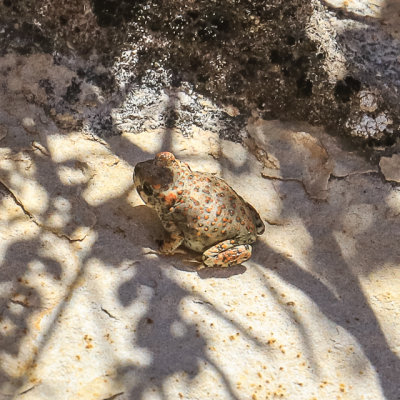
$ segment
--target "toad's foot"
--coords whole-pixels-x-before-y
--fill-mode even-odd
[[[236,240],[227,240],[222,242],[215,245],[203,253],[203,260],[204,264],[208,267],[231,267],[229,266],[240,264],[247,260],[251,257],[252,249],[251,245],[245,244],[238,244]]]

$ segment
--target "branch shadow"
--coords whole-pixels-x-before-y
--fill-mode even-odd
[[[356,197],[350,178],[342,190],[349,192],[346,199],[334,198],[340,191],[331,191],[326,204],[314,202],[312,219],[307,201],[302,205],[290,196],[291,183],[284,190],[282,215],[288,214],[297,216],[301,220],[312,240],[312,248],[309,255],[310,269],[307,270],[262,242],[257,244],[257,249],[253,257],[258,264],[270,269],[287,283],[299,289],[311,299],[329,320],[340,326],[356,339],[378,376],[380,385],[386,399],[397,400],[400,393],[397,379],[400,369],[400,359],[388,343],[384,332],[369,299],[364,293],[360,278],[380,269],[387,263],[397,265],[400,261],[400,252],[394,238],[399,230],[398,219],[379,221],[383,213],[372,215],[370,226],[365,231],[352,235],[351,231],[346,233],[355,241],[356,252],[350,257],[345,255],[335,232],[350,230],[342,225],[346,222],[349,205],[375,205],[381,195],[375,194],[374,198],[368,197],[367,189]],[[324,215],[320,210],[330,207],[335,220],[324,220]],[[384,190],[380,178],[370,184]],[[381,230],[387,232],[382,240]],[[385,203],[379,207],[385,209]]]
[[[207,341],[200,333],[197,326],[184,320],[181,315],[183,311],[181,301],[191,293],[182,288],[163,274],[158,261],[145,266],[138,266],[137,271],[138,277],[126,282],[120,286],[118,296],[122,306],[127,307],[137,298],[140,286],[144,285],[152,289],[152,294],[149,300],[147,312],[139,321],[136,329],[137,333],[133,343],[133,347],[147,350],[151,355],[151,363],[146,366],[123,365],[118,368],[118,375],[127,380],[127,375],[133,374],[138,383],[130,389],[129,399],[141,399],[149,385],[156,386],[162,398],[167,398],[163,388],[164,382],[173,375],[179,383],[179,375],[191,380],[200,373],[201,366],[209,364],[217,371],[229,394],[230,398],[237,399],[230,382],[221,369],[210,360],[206,353]]]

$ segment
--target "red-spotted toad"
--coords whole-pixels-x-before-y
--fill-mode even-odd
[[[257,211],[241,197],[223,180],[210,174],[192,171],[187,164],[178,160],[170,152],[161,152],[156,155],[154,159],[139,163],[134,168],[134,182],[137,190],[143,201],[157,212],[165,229],[169,234],[169,239],[164,241],[160,248],[161,253],[172,254],[181,244],[194,251],[203,253],[203,263],[209,267],[227,267],[244,262],[250,258],[252,249],[250,244],[256,241],[256,237],[264,232],[265,227]]]

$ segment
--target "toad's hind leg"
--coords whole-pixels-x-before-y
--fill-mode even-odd
[[[265,226],[258,212],[257,211],[251,204],[247,203],[246,203],[253,217],[255,223],[256,229],[256,231],[258,235],[262,235],[263,234],[265,230]]]
[[[203,253],[203,263],[208,267],[231,267],[229,266],[240,264],[247,260],[251,257],[252,247],[248,244],[240,244],[235,240],[226,240],[213,246]]]

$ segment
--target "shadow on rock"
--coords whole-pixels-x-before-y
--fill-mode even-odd
[[[206,339],[201,335],[197,326],[184,320],[181,315],[183,311],[182,300],[191,294],[166,277],[158,263],[154,262],[149,265],[137,267],[137,276],[121,285],[119,289],[119,300],[125,308],[137,299],[139,293],[145,286],[150,294],[146,314],[139,320],[133,345],[136,348],[142,349],[150,354],[150,361],[147,366],[135,365],[120,365],[118,373],[122,380],[138,382],[130,388],[130,400],[140,400],[150,385],[156,389],[164,399],[167,395],[164,391],[164,384],[167,379],[174,376],[178,383],[180,377],[192,379],[199,374],[203,365],[210,364],[217,370],[232,399],[236,399],[228,379],[208,357],[206,353],[207,345]]]

